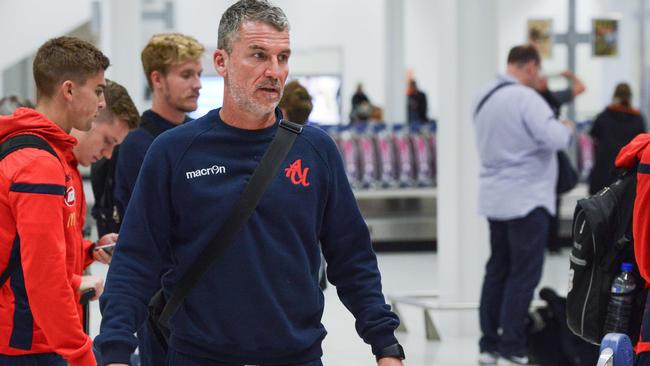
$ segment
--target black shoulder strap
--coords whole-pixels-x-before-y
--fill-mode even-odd
[[[509,82],[504,82],[499,84],[490,91],[490,92],[485,95],[479,103],[474,113],[474,117],[476,117],[481,109],[485,103],[495,92],[504,87],[507,86],[516,84],[516,83],[508,81]]]
[[[9,138],[0,145],[0,161],[13,152],[20,149],[27,148],[35,148],[47,151],[58,159],[57,155],[51,146],[41,137],[31,134],[21,134]],[[0,276],[0,287],[2,287],[16,267],[18,263],[18,240],[15,240],[12,247],[10,259],[6,269]]]
[[[20,149],[27,148],[35,148],[47,151],[58,159],[57,155],[49,144],[42,138],[38,136],[31,134],[21,134],[12,137],[4,141],[0,146],[0,160],[4,159],[8,155],[13,152]]]
[[[181,278],[161,314],[159,320],[162,325],[167,326],[169,320],[182,303],[189,292],[209,269],[221,256],[231,241],[251,215],[268,186],[276,174],[282,162],[291,148],[298,134],[302,132],[303,126],[286,120],[281,120],[275,136],[252,175],[248,183],[234,208],[211,241],[198,257],[197,261],[191,266],[191,270]]]

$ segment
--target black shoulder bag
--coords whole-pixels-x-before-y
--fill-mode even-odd
[[[220,258],[231,241],[251,215],[268,186],[276,174],[282,162],[291,148],[298,134],[302,132],[303,126],[286,120],[281,120],[275,136],[252,175],[237,203],[228,217],[211,241],[201,253],[195,263],[191,266],[192,270],[186,273],[177,284],[168,301],[166,300],[162,288],[153,296],[149,304],[149,315],[148,319],[155,334],[163,348],[167,348],[170,332],[168,326],[169,320],[178,309],[190,291],[215,262]]]

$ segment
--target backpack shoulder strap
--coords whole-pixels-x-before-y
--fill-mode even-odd
[[[35,148],[47,151],[58,159],[57,155],[51,146],[42,138],[36,135],[30,134],[21,134],[12,137],[4,141],[0,146],[0,160],[4,159],[8,155],[17,150],[25,148]]]
[[[25,148],[35,148],[47,151],[58,159],[57,155],[51,146],[41,137],[31,134],[21,134],[9,138],[0,144],[0,161],[13,152]],[[6,269],[2,273],[0,276],[0,287],[2,287],[16,267],[18,262],[18,240],[15,240],[12,247],[10,259]]]
[[[506,82],[500,83],[484,96],[478,104],[474,113],[474,117],[476,117],[481,109],[490,97],[496,92],[500,89],[507,86],[516,84],[515,82],[507,81]]]

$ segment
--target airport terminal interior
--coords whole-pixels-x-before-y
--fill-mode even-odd
[[[559,109],[560,119],[572,120],[576,125],[566,153],[580,180],[575,187],[559,196],[557,242],[545,251],[542,279],[535,292],[530,311],[547,306],[537,293],[545,286],[565,297],[568,290],[573,217],[576,201],[589,195],[590,176],[595,163],[594,142],[590,134],[594,119],[611,104],[617,84],[627,83],[631,92],[631,106],[646,118],[650,115],[650,0],[273,0],[285,12],[290,23],[291,54],[288,80],[296,80],[307,88],[314,106],[308,121],[326,131],[337,144],[356,200],[367,224],[377,256],[386,300],[402,321],[396,334],[406,353],[406,366],[477,366],[480,352],[479,302],[486,262],[491,252],[487,218],[478,214],[480,157],[477,152],[473,116],[478,96],[506,70],[508,51],[516,45],[533,44],[541,55],[541,72],[550,91],[574,91],[578,83],[584,87]],[[108,56],[112,63],[105,76],[120,83],[128,90],[140,113],[151,107],[151,97],[140,61],[140,52],[154,33],[177,32],[193,36],[205,47],[198,108],[188,116],[195,119],[222,105],[225,81],[215,70],[212,57],[217,45],[217,28],[222,13],[235,1],[227,0],[0,0],[0,98],[13,95],[33,101],[37,100],[31,67],[37,48],[51,37],[70,35],[92,42]],[[329,333],[323,342],[324,366],[359,366],[376,364],[370,349],[356,333],[354,318],[338,299],[335,287],[328,283],[324,291],[325,303],[323,323]],[[90,169],[81,168],[87,202],[86,235],[96,241],[98,232],[90,212],[95,201],[90,186]],[[93,337],[99,333],[101,318],[98,302],[90,302],[88,332]],[[94,262],[87,270],[94,275],[107,276],[108,266]]]

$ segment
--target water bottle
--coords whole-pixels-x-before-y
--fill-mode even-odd
[[[621,333],[625,334],[628,332],[629,320],[631,313],[633,302],[633,293],[636,287],[635,279],[632,274],[633,264],[625,262],[621,266],[621,273],[614,279],[611,287],[610,296],[605,324],[605,334],[610,333]]]

